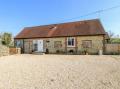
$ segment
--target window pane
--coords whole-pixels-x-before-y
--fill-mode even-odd
[[[74,46],[74,39],[72,39],[72,46]]]
[[[69,37],[68,40],[68,45],[71,45],[71,42]]]
[[[69,45],[71,45],[71,41],[69,39],[68,44]]]

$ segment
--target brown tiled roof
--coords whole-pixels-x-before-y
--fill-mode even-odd
[[[103,26],[102,26],[100,21],[97,19],[92,20],[80,21],[75,22],[65,23],[59,24],[47,25],[43,26],[29,27],[23,29],[15,38],[18,39],[33,38],[39,38],[54,37],[58,37],[73,36],[84,36],[99,35],[104,35],[105,33]]]

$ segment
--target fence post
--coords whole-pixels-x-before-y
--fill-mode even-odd
[[[18,54],[21,54],[21,48],[18,48]]]

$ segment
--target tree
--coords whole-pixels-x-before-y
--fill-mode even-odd
[[[2,44],[8,46],[11,44],[12,40],[12,34],[10,33],[5,32],[4,34],[3,32],[1,39],[2,37]]]
[[[111,31],[109,31],[108,34],[110,38],[110,43],[120,43],[120,35],[115,34]]]
[[[109,31],[108,34],[111,40],[112,36],[113,38],[115,34],[111,31]]]

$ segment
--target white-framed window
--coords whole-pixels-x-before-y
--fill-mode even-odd
[[[75,37],[68,37],[67,40],[67,47],[75,47]]]
[[[16,41],[16,46],[19,47],[21,46],[21,41]]]
[[[20,49],[23,45],[23,41],[22,40],[18,40],[14,42],[16,42],[16,47],[20,47]]]

